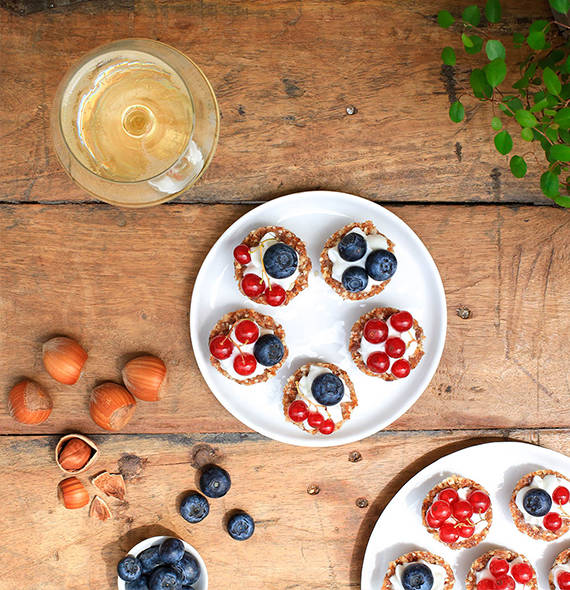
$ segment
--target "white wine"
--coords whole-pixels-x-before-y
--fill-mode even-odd
[[[191,141],[194,122],[192,99],[184,81],[173,68],[155,56],[139,51],[110,52],[89,61],[79,68],[68,84],[62,99],[60,116],[61,130],[71,151],[82,164],[100,177],[117,182],[135,182],[150,179],[170,169],[185,154]]]

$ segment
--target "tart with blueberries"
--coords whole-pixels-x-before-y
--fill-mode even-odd
[[[349,343],[349,350],[355,363],[360,370],[368,375],[390,381],[407,377],[417,366],[424,354],[423,346],[424,336],[423,330],[409,312],[391,308],[375,308],[359,318],[352,328]]]
[[[551,590],[570,590],[570,547],[569,549],[563,550],[555,559],[549,574],[549,583]]]
[[[480,485],[472,480],[458,475],[454,475],[445,479],[434,487],[427,495],[423,502],[422,509],[422,521],[428,532],[438,540],[452,549],[470,548],[475,546],[485,539],[491,526],[493,517],[490,497],[487,491]]]
[[[262,314],[250,309],[241,309],[225,315],[219,320],[211,331],[209,339],[210,361],[213,366],[226,377],[242,385],[251,385],[265,381],[276,374],[287,358],[288,350],[285,341],[285,333],[282,327],[269,316]]]
[[[383,291],[396,271],[397,265],[397,260],[394,254],[394,243],[376,229],[372,221],[366,221],[362,223],[352,223],[339,230],[330,237],[325,244],[320,257],[321,271],[326,282],[344,299],[355,300],[362,300],[378,294]]]
[[[244,239],[234,250],[234,260],[235,276],[241,292],[254,302],[274,306],[286,305],[308,285],[308,278],[312,265],[304,243],[292,232],[279,226],[265,226],[252,231]]]
[[[498,549],[487,552],[473,562],[466,578],[466,590],[537,590],[537,577],[534,569],[526,557],[521,554],[505,549]]]
[[[389,563],[381,590],[450,590],[454,587],[455,578],[451,567],[440,557],[427,551],[412,551]]]
[[[305,431],[313,435],[321,434],[329,435],[341,428],[344,422],[350,419],[351,413],[358,403],[354,387],[347,373],[332,363],[313,362],[302,366],[289,378],[284,389],[283,400],[283,409],[286,419]]]
[[[570,527],[570,482],[563,474],[550,470],[539,470],[528,474],[519,480],[513,491],[510,502],[510,510],[515,524],[520,531],[535,539],[550,541],[556,540],[568,531]]]

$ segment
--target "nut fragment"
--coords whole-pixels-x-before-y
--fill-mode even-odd
[[[107,504],[103,499],[96,495],[93,499],[90,506],[89,511],[89,516],[97,519],[101,521],[104,521],[112,517],[111,512]]]
[[[352,463],[358,462],[362,460],[362,456],[360,452],[358,451],[352,451],[351,453],[350,451],[348,458],[349,462],[354,462]]]
[[[307,493],[310,495],[315,495],[319,494],[320,490],[320,486],[317,484],[310,484],[307,489]]]
[[[124,480],[122,474],[111,474],[105,470],[91,480],[94,485],[104,493],[109,496],[114,497],[122,501],[125,499],[126,493],[126,489]]]
[[[364,497],[358,497],[355,502],[356,506],[360,508],[364,508],[368,507],[369,503],[367,499]]]

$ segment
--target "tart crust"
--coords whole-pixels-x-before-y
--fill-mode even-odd
[[[288,414],[289,405],[296,399],[298,394],[297,385],[301,378],[308,374],[311,366],[318,366],[326,368],[343,380],[349,390],[350,396],[350,401],[344,402],[340,402],[343,420],[335,423],[335,431],[339,429],[346,420],[350,419],[352,411],[358,404],[358,402],[354,387],[347,373],[332,363],[313,362],[301,366],[294,374],[290,376],[285,385],[282,402],[283,406],[283,410],[286,420],[294,424],[298,427],[314,435],[319,433],[318,429],[313,429],[309,427],[305,427],[303,423],[298,423],[291,420]]]
[[[388,567],[381,590],[392,590],[393,586],[389,579],[395,574],[397,565],[404,565],[422,560],[429,563],[442,566],[446,570],[447,576],[446,581],[444,586],[444,590],[452,590],[454,585],[455,579],[452,569],[444,560],[444,559],[428,551],[413,551],[399,557],[395,560],[389,563]]]
[[[336,232],[328,239],[324,246],[320,256],[320,260],[321,272],[327,284],[344,299],[353,300],[363,300],[369,298],[382,292],[389,282],[391,278],[372,286],[370,290],[365,292],[349,292],[343,287],[342,283],[336,280],[332,276],[332,268],[333,264],[328,255],[328,249],[335,247],[345,234],[356,228],[360,228],[366,235],[375,234],[382,235],[376,228],[371,220],[360,223],[356,222],[347,225]],[[388,250],[393,253],[395,244],[385,236],[388,244]]]
[[[360,370],[370,376],[380,378],[386,381],[393,381],[399,379],[388,372],[382,374],[371,371],[366,364],[359,351],[364,328],[367,321],[371,319],[378,319],[386,322],[390,316],[401,311],[395,308],[385,307],[378,307],[361,316],[353,326],[351,332],[349,342],[349,350],[353,360]],[[411,370],[415,369],[420,361],[424,354],[423,343],[425,336],[423,330],[414,318],[412,326],[417,344],[416,350],[409,360]]]
[[[277,240],[295,249],[298,257],[298,269],[299,273],[292,288],[286,291],[286,296],[282,305],[286,305],[303,290],[308,286],[308,279],[312,264],[308,256],[304,242],[297,237],[294,233],[280,226],[264,226],[250,232],[244,239],[242,243],[246,244],[250,249],[257,247],[264,235],[271,232],[275,234]],[[244,292],[241,284],[246,266],[241,264],[234,259],[235,278],[236,278],[240,292],[250,300],[260,304],[268,305],[265,300],[262,294],[255,298],[247,296]]]
[[[422,522],[430,534],[437,540],[452,549],[470,548],[475,546],[485,539],[491,526],[493,517],[491,504],[485,513],[487,524],[482,531],[466,539],[459,540],[453,543],[444,543],[439,538],[438,530],[429,526],[426,519],[427,512],[429,509],[438,493],[447,488],[452,488],[457,490],[461,488],[469,488],[483,491],[490,499],[490,495],[485,488],[476,482],[458,475],[454,475],[445,479],[434,487],[428,494],[424,500],[422,506]]]
[[[216,369],[226,377],[231,380],[242,385],[251,385],[263,382],[274,376],[284,363],[288,355],[288,349],[285,340],[285,333],[281,325],[276,322],[273,318],[250,309],[245,308],[225,314],[215,325],[210,333],[209,342],[216,336],[228,334],[233,326],[238,320],[249,319],[253,321],[260,327],[271,330],[282,341],[284,348],[284,355],[280,362],[275,365],[266,368],[263,373],[251,378],[240,380],[233,377],[223,368],[219,360],[210,354],[210,362]]]
[[[570,548],[565,550],[558,554],[552,565],[551,569],[549,573],[549,585],[552,590],[556,590],[556,588],[553,574],[553,570],[555,566],[567,564],[570,560]]]
[[[537,590],[537,583],[536,570],[524,555],[505,549],[500,549],[498,550],[491,550],[482,555],[472,563],[471,567],[467,575],[466,582],[466,590],[476,590],[476,573],[485,569],[490,560],[494,557],[507,560],[509,563],[518,557],[519,558],[532,567],[534,574],[533,578],[525,585],[525,590]]]
[[[524,487],[529,486],[535,476],[543,478],[547,475],[553,475],[559,478],[566,480],[570,487],[570,480],[565,476],[558,472],[546,469],[535,471],[526,475],[519,480],[513,491],[509,505],[512,517],[515,524],[519,530],[532,538],[547,541],[552,541],[557,539],[566,533],[570,527],[570,518],[562,516],[562,525],[558,531],[554,532],[532,524],[525,522],[524,516],[516,504],[516,495]]]

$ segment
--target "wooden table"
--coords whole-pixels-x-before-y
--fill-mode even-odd
[[[198,547],[208,565],[212,588],[331,589],[359,588],[361,561],[371,529],[384,506],[409,477],[441,455],[478,441],[512,439],[529,441],[566,453],[570,447],[568,361],[569,226],[567,214],[539,195],[537,166],[523,182],[511,177],[506,161],[493,151],[488,111],[470,105],[468,123],[455,126],[446,118],[449,102],[467,81],[466,65],[443,72],[439,57],[442,46],[456,41],[434,23],[440,7],[459,13],[465,2],[457,0],[269,1],[252,2],[124,0],[111,3],[100,0],[23,17],[0,10],[0,392],[1,589],[114,589],[115,564],[122,554],[144,537],[170,531]],[[414,228],[433,254],[446,288],[449,318],[447,343],[439,370],[419,402],[389,428],[361,442],[332,450],[300,449],[273,442],[245,428],[219,405],[198,373],[188,338],[188,309],[193,283],[203,257],[223,230],[255,204],[292,191],[320,188],[343,190],[381,202]],[[115,208],[93,200],[72,183],[58,165],[49,139],[49,110],[55,88],[65,69],[87,51],[110,40],[135,36],[155,38],[178,47],[202,66],[217,92],[223,118],[218,152],[200,184],[168,205],[137,211]],[[56,486],[62,475],[51,458],[59,434],[70,430],[94,434],[102,455],[93,471],[122,469],[128,479],[128,504],[111,503],[114,519],[101,524],[88,518],[87,511],[66,511],[56,500]],[[143,350],[158,353],[168,363],[171,379],[165,399],[157,404],[139,404],[134,418],[121,434],[104,434],[90,420],[87,409],[88,392],[99,380],[116,379],[127,354]],[[200,525],[190,526],[177,515],[177,497],[197,484],[194,463],[212,456],[231,471],[234,483],[230,495],[212,503],[212,514]],[[90,350],[86,373],[75,387],[58,386],[41,368],[40,343],[55,332],[75,336]],[[56,405],[50,420],[38,427],[22,427],[7,415],[5,400],[9,388],[23,375],[39,380],[52,394]],[[549,15],[546,1],[512,0],[504,3],[504,37],[533,18]],[[250,511],[257,520],[257,534],[247,543],[234,543],[221,527],[225,511],[237,507]],[[306,493],[313,483],[321,487],[318,496]],[[362,454],[359,462],[348,461],[353,450]]]

